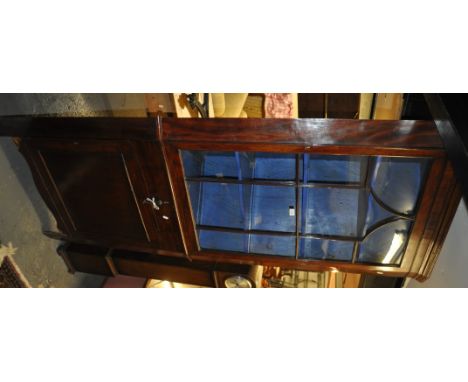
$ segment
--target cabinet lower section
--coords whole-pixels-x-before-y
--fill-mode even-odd
[[[257,278],[259,267],[245,264],[234,264],[211,262],[201,262],[191,261],[181,258],[169,257],[134,251],[113,249],[92,245],[72,243],[67,243],[59,246],[57,252],[63,259],[71,273],[78,272],[92,273],[107,276],[124,275],[151,279],[166,280],[179,283],[211,287],[224,287],[225,278],[235,275],[241,275],[252,280],[254,287],[259,287],[261,279]]]

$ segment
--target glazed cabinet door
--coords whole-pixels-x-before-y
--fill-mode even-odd
[[[243,121],[238,120],[189,122],[177,120],[163,121],[163,133],[168,161],[179,208],[185,214],[182,223],[190,253],[200,259],[272,265],[313,271],[338,270],[348,272],[385,274],[426,278],[438,253],[437,246],[444,238],[443,221],[449,221],[459,196],[451,167],[447,161],[436,130],[429,121],[392,121],[386,125],[380,121],[328,120],[265,120]]]
[[[242,252],[254,255],[259,254],[309,260],[328,260],[362,264],[400,266],[417,213],[417,209],[431,161],[427,158],[406,158],[329,155],[268,153],[264,152],[216,152],[183,150],[181,154],[183,163],[186,183],[191,202],[191,208],[196,226],[199,246],[203,250],[212,250]]]
[[[153,214],[153,196],[149,194],[137,157],[130,143],[124,142],[83,140],[79,141],[60,140],[23,139],[20,149],[30,163],[38,186],[49,206],[57,218],[59,229],[72,237],[96,240],[104,239],[125,242],[154,243],[158,238],[157,226]]]
[[[198,247],[201,255],[210,253],[243,254],[252,258],[259,257],[263,262],[267,256],[278,261],[319,262],[338,268],[349,267],[360,271],[371,269],[387,272],[407,271],[415,253],[407,251],[410,241],[418,241],[417,227],[424,225],[418,213],[433,160],[428,157],[403,157],[356,155],[332,155],[301,153],[249,152],[181,150],[180,154]]]

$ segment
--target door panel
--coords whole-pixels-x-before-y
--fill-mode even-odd
[[[137,152],[138,162],[141,167],[147,190],[147,195],[151,198],[160,201],[159,210],[153,210],[151,205],[145,204],[142,210],[152,211],[152,215],[158,230],[158,236],[157,247],[159,249],[181,253],[185,253],[185,251],[174,199],[161,146],[158,142],[134,142],[132,145],[134,152]]]
[[[90,238],[111,238],[132,240],[142,242],[152,242],[157,236],[151,209],[142,208],[142,202],[148,194],[134,155],[127,144],[118,142],[82,141],[56,141],[26,140],[23,144],[34,158],[50,195],[54,200],[71,230]]]

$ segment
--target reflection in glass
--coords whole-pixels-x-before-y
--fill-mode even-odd
[[[301,238],[299,258],[310,259],[321,259],[345,261],[351,261],[352,257],[354,244],[353,242],[332,240],[325,240],[313,238]]]
[[[368,235],[364,241],[360,245],[360,249],[358,257],[359,262],[382,264],[394,264],[398,265],[400,263],[404,248],[406,244],[411,225],[410,221],[400,219],[394,222],[388,223],[377,229]]]
[[[303,229],[303,233],[310,233],[328,235],[336,235],[354,237],[358,236],[358,224],[359,193],[363,192],[358,189],[336,188],[307,188],[302,191],[304,196],[303,215],[305,219]]]
[[[238,178],[238,166],[234,152],[215,152],[193,151],[182,151],[182,157],[185,175],[187,177],[218,177]]]
[[[366,219],[364,227],[362,231],[362,237],[381,221],[388,218],[395,216],[391,212],[381,207],[375,200],[372,194],[367,194],[367,210]]]
[[[264,230],[295,232],[296,228],[295,207],[295,187],[282,187],[264,186],[254,185],[253,190],[251,220],[251,229]]]
[[[397,265],[401,263],[403,251],[406,246],[429,163],[426,158],[371,157],[331,155],[233,152],[182,151],[181,155],[191,206],[201,248],[208,249],[283,256],[295,256],[297,247],[299,259],[353,261],[353,250],[359,248],[355,261],[362,263]],[[240,232],[225,231],[233,228]],[[309,234],[315,237],[303,236]]]
[[[192,209],[197,208],[194,212],[197,224],[233,228],[244,228],[245,224],[245,217],[242,213],[241,203],[238,184],[232,184],[208,182],[204,183],[188,182],[192,200]]]
[[[254,157],[254,178],[257,179],[287,181],[294,181],[296,176],[295,174],[296,162],[296,155],[269,153],[256,153]]]
[[[247,252],[248,236],[246,234],[205,230],[199,230],[199,243],[201,248],[204,249],[221,250],[243,252]]]
[[[360,182],[361,176],[361,169],[366,157],[352,156],[326,155],[312,155],[304,154],[304,164],[306,177],[305,182],[323,182],[328,183],[332,182],[347,183],[356,183]]]
[[[295,257],[295,236],[284,236],[262,235],[256,235],[252,234],[250,238],[250,245],[249,252],[252,253],[284,256],[288,256]]]
[[[182,159],[186,178],[199,177],[234,178],[240,180],[247,180],[252,179],[265,180],[294,181],[296,176],[296,156],[291,154],[263,153],[223,152],[189,151],[182,151]]]
[[[428,159],[420,158],[398,158],[378,157],[376,160],[372,179],[371,186],[377,196],[381,201],[392,209],[402,214],[413,214],[425,176]]]
[[[200,209],[200,205],[201,193],[202,183],[196,182],[186,182],[189,194],[191,205],[191,206],[193,217],[196,223],[199,224],[200,220],[200,214],[199,216]]]

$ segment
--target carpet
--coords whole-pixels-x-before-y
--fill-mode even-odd
[[[31,287],[27,281],[24,277],[11,256],[15,251],[17,249],[12,247],[11,243],[8,244],[10,245],[6,246],[0,244],[0,288],[26,288]]]

